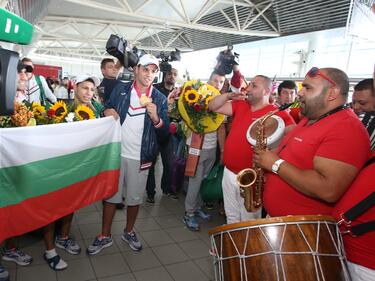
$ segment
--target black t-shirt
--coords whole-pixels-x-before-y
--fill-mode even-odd
[[[164,83],[162,82],[163,83],[154,84],[154,87],[157,89],[167,97],[168,97],[169,93],[175,88],[172,88],[172,90],[169,90],[164,87]]]
[[[121,81],[116,79],[112,79],[104,78],[99,86],[104,88],[104,93],[103,98],[105,103],[110,97],[110,93],[111,95],[112,91],[118,83],[121,83]]]

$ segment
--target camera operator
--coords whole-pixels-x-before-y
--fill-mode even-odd
[[[118,83],[122,82],[117,79],[121,66],[117,63],[116,65],[112,58],[104,58],[101,62],[101,71],[103,76],[103,80],[99,86],[101,93],[100,99],[101,98],[103,103],[110,99],[110,95],[112,91]]]
[[[164,194],[173,199],[178,199],[177,195],[174,192],[171,187],[171,177],[173,161],[173,144],[172,137],[170,134],[164,141],[159,143],[160,148],[160,152],[163,166],[163,171],[161,181],[161,187]],[[178,70],[175,63],[171,62],[168,67],[168,71],[164,72],[163,82],[153,85],[157,89],[167,97],[174,88],[175,90],[175,86],[178,75]],[[156,188],[155,181],[154,164],[149,170],[148,178],[146,187],[147,193],[147,203],[154,203],[155,189]]]

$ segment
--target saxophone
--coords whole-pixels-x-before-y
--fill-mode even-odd
[[[244,169],[239,172],[236,179],[238,184],[240,188],[240,194],[244,199],[244,203],[245,207],[248,212],[253,212],[259,209],[263,204],[263,187],[265,182],[263,169],[253,164],[253,167]],[[277,109],[268,113],[256,122],[258,123],[256,126],[256,144],[254,147],[254,151],[263,151],[267,149],[267,137],[265,134],[265,122],[273,115],[280,111],[284,110],[288,108],[296,102],[291,103],[287,104],[281,106]]]

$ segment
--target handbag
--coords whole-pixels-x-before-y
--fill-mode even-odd
[[[224,167],[223,165],[218,162],[213,166],[213,167],[206,178],[202,181],[200,189],[200,193],[203,200],[209,202],[221,199],[223,199],[222,182]]]

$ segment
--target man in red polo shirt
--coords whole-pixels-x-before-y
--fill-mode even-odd
[[[226,139],[224,147],[224,163],[225,167],[222,182],[225,212],[227,217],[227,223],[233,223],[241,221],[260,218],[261,214],[261,209],[255,212],[248,212],[244,206],[244,200],[240,195],[240,190],[236,179],[239,172],[244,169],[252,167],[253,148],[247,140],[246,135],[248,128],[254,121],[277,108],[276,106],[269,104],[269,96],[271,92],[272,84],[271,79],[265,76],[259,75],[252,79],[247,89],[248,96],[244,93],[228,93],[217,96],[209,104],[209,109],[213,111],[221,113],[233,117],[231,129]],[[284,120],[287,130],[289,126],[295,126],[293,119],[287,112],[282,111],[277,114]]]
[[[274,173],[268,173],[264,191],[264,205],[269,215],[273,216],[321,214],[329,216],[332,212],[333,203],[337,201],[350,185],[368,158],[370,151],[369,137],[364,127],[351,109],[345,106],[347,99],[349,84],[348,76],[342,71],[334,68],[319,69],[314,67],[307,74],[303,82],[303,87],[298,94],[300,100],[301,112],[304,117],[294,129],[283,139],[276,152],[266,151],[255,153],[254,158],[255,163],[266,170]]]
[[[347,257],[349,270],[353,281],[375,280],[375,231],[370,231],[356,237],[349,234],[344,234],[343,239],[346,256]],[[375,169],[375,153],[372,158],[360,172],[350,187],[335,205],[333,213],[338,222],[341,218],[341,215],[366,198],[366,197],[375,192],[375,185],[374,181]],[[374,206],[365,212],[352,221],[351,225],[352,227],[357,225],[374,221],[375,217],[375,208]],[[345,231],[345,227],[341,230]]]

